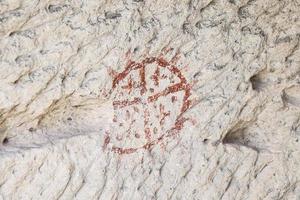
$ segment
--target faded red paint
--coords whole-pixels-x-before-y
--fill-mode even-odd
[[[137,98],[133,98],[135,99],[131,101],[130,100],[118,101],[114,101],[113,104],[114,108],[120,107],[118,108],[120,108],[132,105],[139,103],[141,103],[141,99],[136,97]]]
[[[166,112],[164,111],[164,107],[161,103],[160,105],[160,109],[159,107],[161,116],[160,123],[160,125],[163,125],[165,118],[170,115],[170,111]]]
[[[107,135],[106,135],[104,141],[103,149],[105,149],[109,143],[110,141],[110,137]],[[107,134],[109,133],[105,133]]]
[[[130,76],[128,83],[128,85],[124,86],[122,86],[123,89],[127,89],[129,92],[130,94],[133,88],[133,81],[131,77]]]
[[[158,66],[155,71],[154,75],[152,75],[152,78],[156,87],[157,86],[159,85],[160,72]],[[152,89],[154,88],[150,88],[150,90]]]
[[[161,56],[157,57],[148,57],[139,63],[129,60],[124,70],[119,73],[113,73],[114,77],[112,83],[112,92],[116,91],[117,95],[113,100],[113,106],[115,111],[126,109],[126,112],[123,119],[130,125],[122,135],[126,134],[127,140],[133,137],[139,139],[144,135],[145,143],[144,145],[129,147],[116,146],[116,145],[112,143],[111,151],[120,154],[128,154],[133,153],[140,149],[150,149],[155,145],[162,142],[165,138],[174,136],[182,129],[184,124],[188,119],[183,117],[183,115],[191,106],[191,102],[189,98],[191,94],[191,85],[187,83],[186,79],[180,70],[175,65],[179,58],[179,54],[175,54],[177,55],[169,62]],[[166,117],[170,117],[172,113],[166,110],[164,105],[159,104],[159,108],[156,107],[156,102],[161,98],[165,98],[168,94],[173,94],[169,103],[179,106],[180,110],[175,119],[173,126],[163,131]],[[178,78],[179,82],[174,83],[174,80],[170,78],[171,84],[161,91],[154,93],[155,90],[158,90],[161,80],[165,80],[168,76],[160,73],[161,68],[171,75]],[[157,116],[158,122],[162,131],[160,133],[157,127],[151,127],[153,122],[150,116],[154,114],[149,111],[150,103],[153,108],[159,109],[159,115]],[[135,130],[134,125],[143,121],[144,133],[141,133]],[[138,69],[139,84],[135,84],[135,81],[130,74],[136,71]],[[134,120],[130,121],[133,112],[143,116],[143,119]],[[152,63],[151,67],[155,66],[154,74],[147,74],[147,66]],[[146,88],[148,87],[146,79],[147,76],[150,77],[154,84],[151,88]],[[119,100],[120,97],[127,96],[120,89],[126,90],[129,95],[130,99]],[[178,104],[179,98],[175,95],[179,92],[183,92],[182,102]],[[134,89],[139,89],[139,94],[135,97],[130,97]],[[126,86],[118,86],[122,81],[126,81],[128,79]],[[110,139],[105,139],[105,146],[107,146],[109,142],[112,142],[111,138],[107,137]],[[123,138],[117,133],[116,139],[121,142]],[[117,116],[115,116],[112,122],[117,123]],[[133,109],[131,115],[129,108]],[[165,51],[169,51],[167,48]],[[154,137],[155,134],[158,137]]]

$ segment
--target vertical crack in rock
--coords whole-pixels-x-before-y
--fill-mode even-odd
[[[5,123],[1,123],[3,124],[0,124],[0,136],[1,140],[0,138],[0,143],[6,144],[8,142],[7,133],[7,128]]]

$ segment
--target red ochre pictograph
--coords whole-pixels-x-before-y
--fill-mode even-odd
[[[114,112],[114,116],[111,128],[107,133],[104,146],[111,144],[111,150],[116,153],[121,154],[129,154],[137,151],[141,149],[150,149],[155,145],[163,142],[166,138],[170,138],[179,133],[187,119],[183,115],[191,106],[191,100],[189,100],[191,93],[191,85],[187,83],[186,79],[180,70],[175,66],[179,56],[176,56],[169,62],[161,56],[156,57],[147,57],[140,62],[136,62],[129,60],[125,69],[121,72],[114,75],[112,83],[112,99]]]

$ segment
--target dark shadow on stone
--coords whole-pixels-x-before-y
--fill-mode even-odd
[[[222,143],[225,144],[231,144],[243,146],[250,148],[258,152],[259,152],[259,148],[254,145],[253,144],[253,140],[252,142],[250,137],[249,139],[249,136],[246,131],[246,128],[240,128],[228,132],[224,138],[223,137]]]
[[[264,86],[264,84],[259,74],[257,74],[253,76],[250,78],[251,86],[252,84],[252,89],[256,91],[261,91]]]
[[[6,138],[3,140],[3,144],[7,144],[8,142],[8,138]]]

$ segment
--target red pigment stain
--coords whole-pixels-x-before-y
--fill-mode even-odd
[[[161,103],[160,105],[160,112],[161,116],[162,116],[160,121],[160,125],[163,125],[165,118],[170,115],[170,111],[166,112],[164,111],[164,107]]]
[[[128,85],[124,86],[121,87],[124,89],[130,90],[129,91],[129,93],[131,93],[133,86],[133,81],[131,77],[130,77],[128,81]]]
[[[113,104],[114,108],[119,107],[121,108],[124,107],[136,104],[142,101],[140,100],[142,99],[135,97],[134,100],[129,101],[131,100],[118,101],[114,101]]]
[[[104,140],[104,142],[103,149],[105,149],[106,148],[110,141],[110,137],[107,135],[106,136]],[[107,134],[109,133],[105,133]]]
[[[158,66],[155,71],[154,75],[152,75],[152,78],[154,82],[154,85],[157,86],[159,85],[159,81],[160,73]]]
[[[117,118],[121,115],[116,113],[125,113],[121,120],[130,126],[120,134],[117,129],[114,137],[118,144],[114,144],[112,140],[112,135],[105,137],[105,148],[110,142],[112,145],[111,151],[120,154],[130,154],[142,149],[150,150],[157,144],[164,146],[162,141],[179,133],[188,119],[182,116],[191,106],[191,100],[188,99],[191,95],[191,85],[187,81],[180,69],[176,68],[176,63],[179,59],[179,53],[168,62],[162,56],[154,57],[148,57],[140,62],[129,60],[124,70],[119,73],[113,72],[114,77],[112,83],[112,89],[111,93],[117,93],[113,98],[113,106],[115,114],[112,122],[117,123]],[[155,93],[154,91],[159,89],[160,80],[169,78],[166,74],[160,74],[161,69],[167,70],[167,74],[171,77],[169,85]],[[153,65],[157,65],[153,74],[146,74],[147,67],[153,67]],[[169,119],[175,119],[171,125],[165,125],[165,121],[167,117],[173,117]],[[178,107],[178,113],[173,114],[171,103]],[[132,77],[131,73],[137,70],[138,72],[137,78]],[[160,104],[162,99],[171,109],[167,110],[164,104]],[[147,80],[148,76],[153,83],[151,89]],[[155,128],[155,122],[153,116],[157,116],[158,123]],[[122,147],[122,141],[130,146]],[[182,97],[177,95],[179,92],[183,95]],[[174,77],[178,79],[180,81],[174,81]],[[169,95],[172,95],[171,98],[165,98]],[[120,86],[125,82],[126,86]],[[141,133],[141,122],[143,129]],[[168,48],[163,51],[170,51]],[[134,89],[139,91],[134,93]],[[138,116],[134,120],[134,115]],[[174,104],[175,100],[178,103]],[[166,128],[165,126],[171,126]]]

